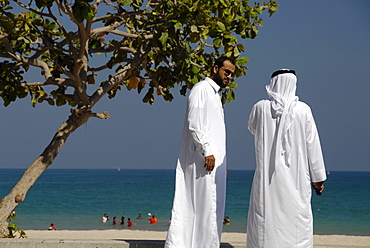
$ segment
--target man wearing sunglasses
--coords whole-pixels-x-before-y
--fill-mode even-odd
[[[223,108],[220,97],[220,91],[228,85],[235,72],[235,63],[227,57],[221,57],[216,60],[211,72],[211,76],[207,77],[193,87],[188,98],[187,108],[179,156],[177,164],[175,193],[171,221],[166,241],[165,247],[200,248],[219,248],[221,239],[224,214],[226,189],[226,137]]]

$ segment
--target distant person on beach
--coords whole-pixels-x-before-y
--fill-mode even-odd
[[[109,216],[108,218],[107,214],[104,214],[102,218],[102,222],[105,223],[109,220]]]
[[[127,225],[127,227],[132,227],[133,223],[130,219],[131,218],[128,218]]]
[[[118,224],[117,223],[116,217],[113,217],[113,221],[112,224],[114,225]]]
[[[57,230],[57,229],[53,223],[49,225],[51,226],[48,227],[48,230]]]
[[[176,247],[192,248],[196,247],[219,248],[220,245],[224,214],[226,189],[226,136],[223,105],[221,101],[222,90],[230,83],[235,71],[235,62],[228,57],[219,57],[211,69],[211,75],[193,86],[188,97],[186,113],[180,151],[177,163],[175,193],[172,212],[172,219],[165,244],[165,248]]]
[[[157,223],[157,219],[155,215],[152,215],[152,216],[148,218],[148,219],[151,225],[152,224],[156,224]]]
[[[142,214],[140,212],[138,216],[136,219],[142,219]]]
[[[120,224],[123,225],[124,225],[124,216],[121,216],[120,220]]]
[[[230,225],[230,221],[229,217],[225,217],[223,223],[225,225]]]
[[[313,220],[311,206],[311,197],[312,191],[311,182],[317,194],[322,194],[326,177],[324,162],[318,133],[310,107],[306,104],[300,101],[296,95],[296,86],[297,78],[294,70],[283,69],[272,73],[270,84],[265,87],[270,100],[261,100],[254,105],[249,116],[248,128],[254,136],[255,141],[256,167],[251,191],[247,227],[247,248],[274,247],[313,247]]]

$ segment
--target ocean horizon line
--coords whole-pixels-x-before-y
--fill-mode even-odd
[[[160,168],[156,169],[150,168],[131,168],[113,167],[111,168],[49,168],[45,169],[48,171],[49,170],[120,170],[118,171],[125,170],[138,170],[155,171],[162,170],[171,171],[176,170],[176,168],[168,169]],[[328,173],[333,172],[370,172],[370,170],[356,170],[352,171],[348,170],[327,170]],[[29,168],[27,168],[0,168],[0,170],[25,170]],[[228,169],[228,171],[254,171],[254,169]]]

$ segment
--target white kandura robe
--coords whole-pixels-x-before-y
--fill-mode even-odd
[[[176,180],[175,193],[172,212],[171,223],[167,236],[165,248],[219,248],[220,244],[224,215],[226,188],[226,138],[223,107],[218,92],[220,88],[212,79],[206,78],[205,80],[198,83],[193,87],[189,95],[180,151],[176,171]],[[205,156],[214,155],[216,164],[214,169],[211,173],[207,172],[204,167],[205,161]]]
[[[260,248],[313,247],[313,222],[311,206],[311,182],[318,182],[326,180],[326,175],[319,137],[313,116],[310,107],[305,103],[297,101],[293,110],[294,116],[289,132],[291,138],[290,165],[287,165],[283,154],[276,161],[273,155],[276,139],[275,135],[278,120],[271,117],[271,100],[261,100],[253,107],[248,122],[248,128],[255,137],[256,168],[252,186],[248,216],[247,231],[247,248]]]

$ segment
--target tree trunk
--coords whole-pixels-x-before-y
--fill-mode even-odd
[[[52,163],[65,143],[70,134],[74,132],[79,127],[87,122],[92,115],[89,110],[77,110],[70,115],[67,121],[65,121],[57,131],[49,145],[45,149],[43,152],[24,173],[22,177],[7,196],[0,200],[0,238],[4,238],[9,234],[7,218],[11,215],[14,210],[25,198],[28,191],[42,174]]]

